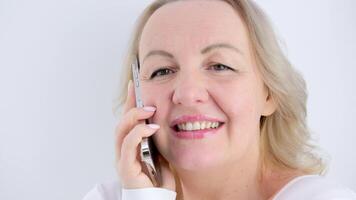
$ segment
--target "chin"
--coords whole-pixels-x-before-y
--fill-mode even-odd
[[[217,167],[219,163],[221,163],[223,156],[222,152],[214,151],[204,151],[190,148],[188,149],[183,149],[172,152],[169,161],[176,169],[180,169],[190,171],[200,171],[205,170],[211,168]]]

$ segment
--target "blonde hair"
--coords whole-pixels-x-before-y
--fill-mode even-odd
[[[253,2],[249,0],[220,0],[229,4],[234,8],[245,24],[248,31],[252,49],[255,58],[262,78],[269,91],[270,96],[276,104],[276,111],[272,114],[268,116],[262,116],[260,121],[261,141],[261,154],[264,162],[275,166],[287,169],[295,169],[307,174],[323,174],[326,168],[326,164],[316,153],[317,147],[311,143],[311,135],[306,122],[306,114],[307,116],[306,103],[307,99],[306,86],[304,79],[292,66],[284,54],[278,42],[276,35],[268,18],[264,12]],[[121,86],[121,90],[115,102],[114,111],[116,111],[124,102],[127,95],[127,86],[128,82],[132,77],[130,69],[131,64],[138,53],[138,48],[139,42],[144,25],[152,14],[158,9],[168,3],[180,0],[156,0],[145,9],[137,22],[127,55],[123,64],[124,68]]]

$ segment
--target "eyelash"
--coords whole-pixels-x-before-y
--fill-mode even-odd
[[[152,79],[156,77],[157,75],[157,74],[163,71],[167,72],[167,70],[170,70],[171,72],[174,71],[168,68],[163,68],[163,67],[159,69],[155,71],[154,71],[150,77],[150,79]],[[159,76],[164,76],[162,75],[158,75]]]
[[[155,71],[154,71],[150,77],[150,79],[152,79],[156,77],[157,75],[157,74],[163,71],[167,72],[169,70],[171,71],[166,74],[173,73],[174,73],[174,71],[168,68],[165,68],[163,67],[159,69]],[[209,68],[219,66],[225,67],[223,68],[229,70],[233,71],[237,71],[236,70],[232,68],[222,64],[215,64],[210,66],[209,67]],[[215,70],[218,71],[225,71],[223,70]],[[158,75],[159,76],[165,76],[163,75]]]
[[[210,67],[221,66],[222,66],[226,69],[233,71],[236,71],[234,69],[228,66],[218,63],[218,64],[211,65]],[[219,71],[223,71],[221,70],[216,70]]]

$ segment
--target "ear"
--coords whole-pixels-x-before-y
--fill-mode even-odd
[[[265,95],[265,99],[262,112],[262,116],[268,116],[274,113],[276,109],[276,104],[274,100],[271,95],[270,91],[265,85],[265,92],[266,90],[264,97]]]

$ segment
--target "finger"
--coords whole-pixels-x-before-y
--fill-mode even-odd
[[[126,100],[124,106],[123,113],[126,113],[127,112],[132,108],[136,106],[135,98],[135,94],[132,82],[132,80],[129,80],[128,87],[127,95]]]
[[[132,175],[137,175],[144,171],[144,167],[143,169],[141,165],[140,152],[140,148],[136,148],[136,160],[133,165],[132,163],[130,166],[126,166],[126,167],[124,166],[128,164],[127,163],[124,159],[118,160],[117,160],[118,162],[116,164],[117,170],[118,168],[119,175],[121,178],[126,177],[132,177]],[[131,171],[129,172],[129,174],[127,170]],[[120,153],[121,155],[121,152]]]
[[[122,143],[122,142],[125,137],[136,125],[140,123],[144,124],[143,120],[146,119],[150,118],[154,113],[155,109],[156,108],[152,107],[148,110],[146,109],[147,107],[145,108],[133,108],[123,116],[121,121],[117,125],[115,133],[116,137],[115,141],[116,151],[118,153],[116,159],[119,159],[120,155],[119,153],[121,149]]]
[[[120,162],[126,162],[125,166],[128,166],[133,165],[136,160],[137,163],[137,149],[140,143],[144,137],[148,137],[152,135],[159,129],[159,125],[155,124],[147,124],[149,125],[143,124],[138,124],[124,139],[122,145]]]

